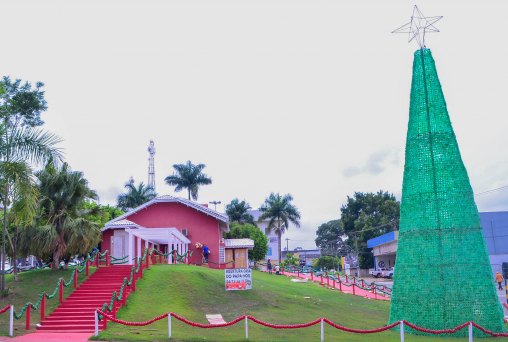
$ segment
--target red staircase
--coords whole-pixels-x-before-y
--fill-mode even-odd
[[[132,265],[116,265],[99,269],[79,286],[74,292],[47,317],[37,326],[37,330],[41,332],[94,332],[95,317],[94,314],[96,309],[101,308],[104,303],[110,303],[112,294],[115,290],[119,293],[124,278],[129,279]],[[130,291],[126,286],[124,290],[124,298],[127,298]],[[116,305],[117,308],[121,305],[119,301]],[[99,323],[99,328],[103,325]]]

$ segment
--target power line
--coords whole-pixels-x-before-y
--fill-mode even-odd
[[[497,191],[505,189],[508,189],[508,185],[506,186],[504,186],[497,188],[492,189],[485,191],[474,194],[475,196],[479,196],[485,194]]]

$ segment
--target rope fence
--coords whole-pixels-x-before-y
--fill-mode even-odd
[[[472,321],[465,322],[455,327],[449,329],[435,330],[417,326],[405,320],[400,321],[381,327],[373,329],[359,329],[346,327],[338,324],[327,318],[320,318],[306,323],[294,324],[275,324],[262,321],[250,315],[243,315],[236,318],[229,322],[218,324],[205,324],[189,320],[173,312],[165,313],[146,321],[136,322],[126,321],[119,319],[100,310],[95,311],[95,336],[98,336],[99,330],[99,317],[106,320],[119,324],[127,326],[147,326],[163,319],[167,318],[168,322],[168,337],[172,338],[172,317],[185,324],[193,327],[205,329],[227,327],[245,321],[245,338],[248,339],[248,322],[250,321],[261,326],[273,329],[299,329],[306,328],[320,324],[321,334],[321,341],[324,341],[324,327],[325,323],[329,326],[341,331],[358,334],[373,334],[383,332],[398,327],[400,331],[400,340],[404,342],[404,328],[405,326],[418,331],[434,335],[451,334],[466,328],[468,328],[468,333],[469,341],[473,342],[473,332],[475,328],[484,333],[493,337],[508,337],[508,333],[497,333],[484,328]]]
[[[281,269],[281,274],[290,277],[295,277],[299,279],[306,279],[314,282],[318,282],[322,285],[326,285],[334,289],[337,289],[342,292],[352,293],[353,295],[366,296],[373,299],[380,300],[389,300],[391,295],[391,289],[383,285],[377,284],[374,282],[370,283],[370,284],[362,279],[358,280],[355,278],[348,278],[346,275],[346,281],[344,281],[338,276],[335,277],[328,274],[321,273],[317,275],[311,270],[309,275],[297,271],[296,273],[288,272],[284,269]],[[352,292],[345,291],[344,286],[347,288],[351,288]],[[358,293],[357,289],[367,291],[363,293]],[[353,279],[352,283],[347,281]]]

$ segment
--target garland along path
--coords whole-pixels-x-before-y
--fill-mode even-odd
[[[338,324],[352,328],[363,329],[372,329],[384,326],[388,320],[390,303],[386,301],[368,299],[343,293],[335,293],[312,282],[304,283],[293,283],[286,277],[271,275],[261,272],[253,271],[253,289],[245,291],[224,291],[224,271],[195,266],[181,265],[152,265],[137,283],[135,295],[129,297],[127,305],[118,310],[116,317],[121,320],[138,322],[152,319],[166,312],[173,312],[191,321],[207,324],[206,314],[221,314],[227,322],[246,314],[274,324],[295,324],[313,321],[320,317],[326,317]],[[163,319],[145,327],[124,326],[109,321],[107,330],[100,332],[97,340],[118,340],[141,341],[167,340],[168,328],[167,319]],[[177,341],[209,340],[214,341],[234,341],[243,340],[244,334],[243,323],[220,329],[205,329],[189,326],[175,319],[172,324],[172,338]],[[249,341],[320,341],[320,329],[319,324],[304,329],[292,330],[272,329],[251,323],[249,327]],[[387,331],[376,334],[358,335],[340,331],[327,326],[325,330],[325,341],[401,341],[398,331]],[[413,336],[406,334],[406,341],[457,341],[456,338],[425,336]]]

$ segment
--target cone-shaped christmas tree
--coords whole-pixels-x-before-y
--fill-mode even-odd
[[[451,124],[432,55],[429,49],[423,48],[415,52],[414,57],[410,105],[410,114],[407,135],[399,236],[390,318],[390,322],[405,320],[428,329],[442,329],[454,327],[468,321],[473,321],[492,331],[505,332],[502,309],[496,293],[491,267],[472,190]],[[462,336],[467,334],[467,328],[454,335]],[[477,330],[476,335],[482,335]]]

